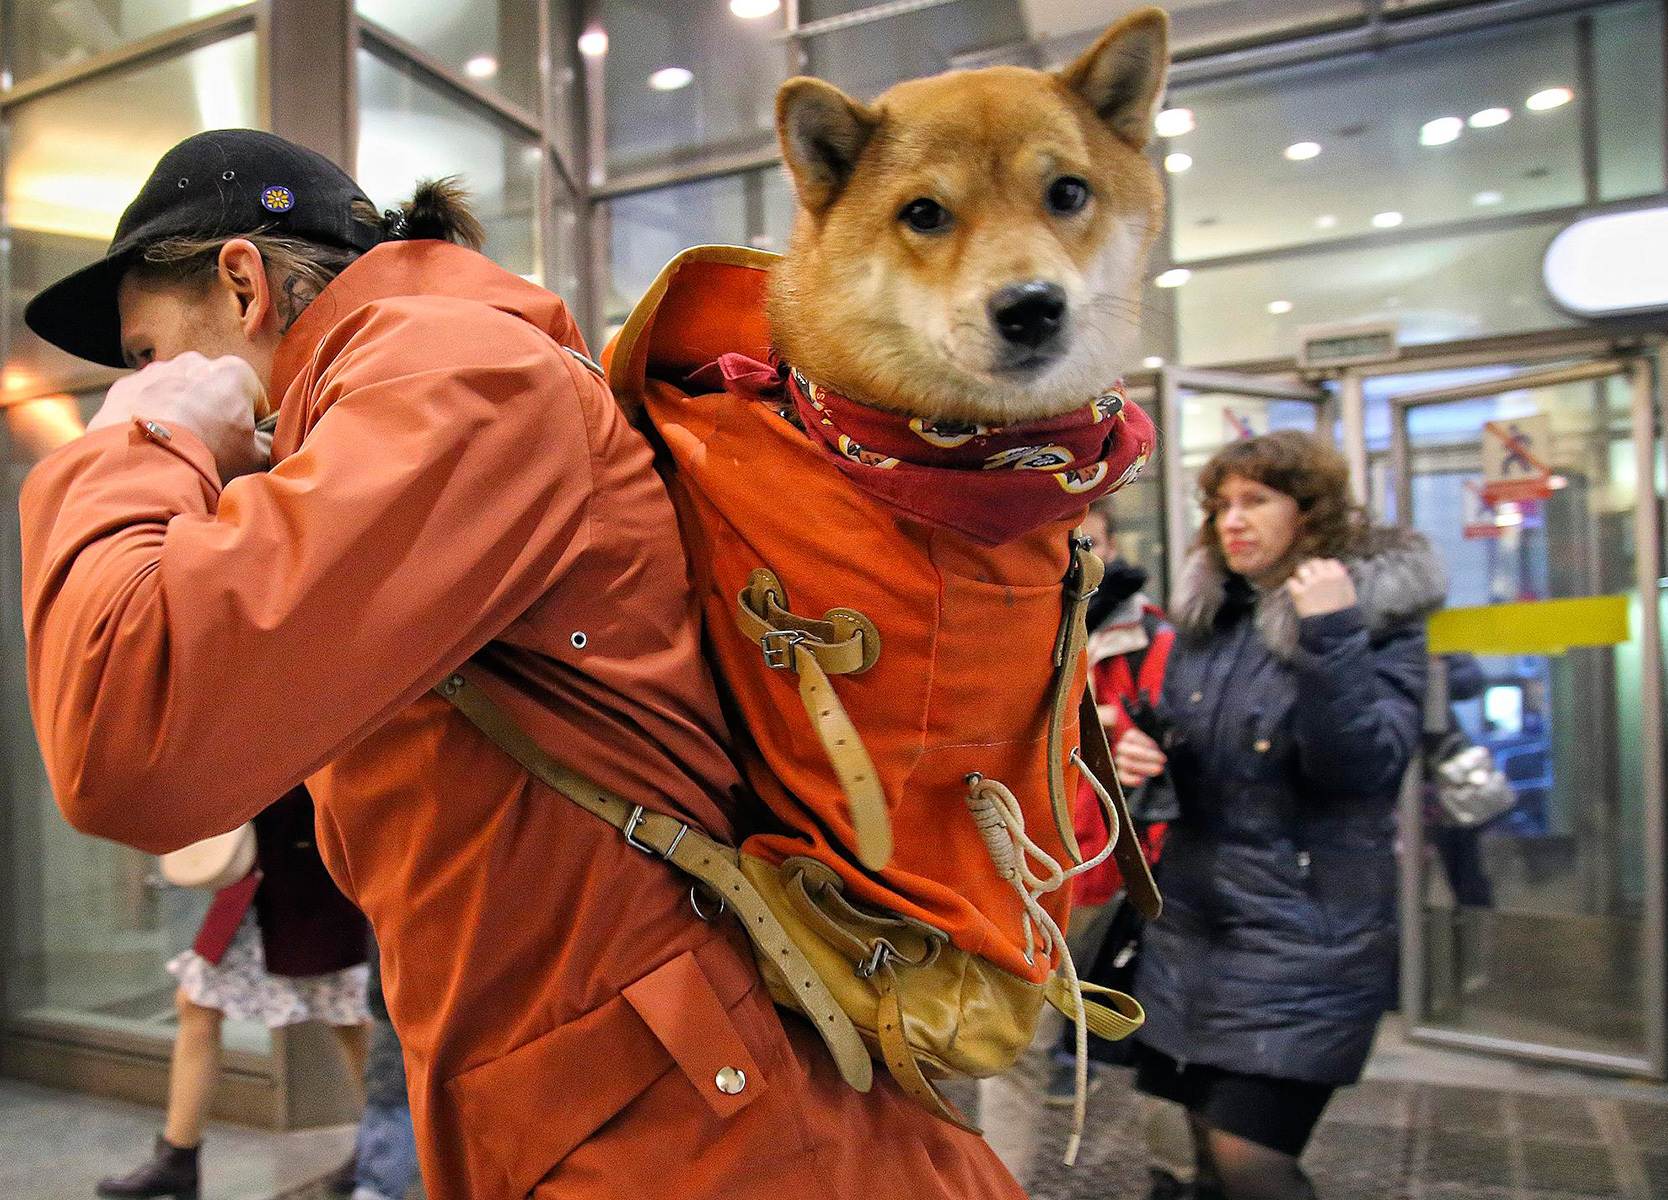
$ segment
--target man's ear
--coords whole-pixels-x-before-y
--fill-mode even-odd
[[[1057,74],[1064,84],[1084,99],[1116,135],[1137,150],[1145,146],[1150,137],[1155,107],[1162,93],[1169,61],[1168,42],[1169,19],[1163,10],[1148,7],[1117,21],[1077,60]]]
[[[217,268],[218,281],[226,296],[237,305],[236,317],[246,337],[253,341],[270,319],[274,330],[281,332],[281,320],[275,320],[274,299],[264,260],[258,248],[247,239],[237,238],[224,243],[219,254]]]
[[[814,215],[821,215],[832,204],[851,177],[860,156],[880,122],[879,114],[823,80],[800,76],[784,83],[778,92],[776,104],[778,134],[784,158],[794,180],[800,203]]]

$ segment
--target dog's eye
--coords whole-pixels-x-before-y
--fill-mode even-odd
[[[900,219],[918,233],[937,233],[947,229],[951,222],[951,213],[936,201],[923,197],[911,201],[900,211]]]
[[[1089,184],[1079,177],[1065,176],[1056,180],[1050,185],[1047,196],[1049,206],[1056,214],[1065,215],[1076,213],[1084,208],[1090,196]]]

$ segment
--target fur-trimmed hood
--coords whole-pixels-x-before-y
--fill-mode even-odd
[[[1359,605],[1370,632],[1376,634],[1395,625],[1422,619],[1443,606],[1447,590],[1447,574],[1425,536],[1395,527],[1373,528],[1360,555],[1343,559],[1355,586]],[[1209,634],[1226,599],[1229,574],[1203,549],[1194,549],[1185,563],[1171,607],[1171,618],[1182,637],[1195,638]],[[1258,595],[1255,620],[1266,645],[1276,658],[1289,662],[1297,646],[1298,618],[1289,592],[1283,587]]]

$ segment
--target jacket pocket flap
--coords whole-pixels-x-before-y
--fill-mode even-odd
[[[665,1049],[623,995],[503,1055],[454,1077],[444,1086],[455,1100],[471,1158],[484,1157],[488,1163],[470,1163],[471,1195],[526,1196],[568,1153],[667,1072],[671,1064]]]
[[[751,1102],[766,1087],[763,1075],[736,1030],[727,1010],[693,952],[685,952],[624,989],[623,996],[719,1117],[729,1117]]]

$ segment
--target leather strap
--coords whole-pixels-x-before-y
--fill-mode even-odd
[[[648,854],[658,855],[705,885],[735,911],[760,958],[785,979],[802,1010],[825,1041],[845,1082],[864,1093],[872,1086],[873,1063],[857,1029],[737,864],[736,852],[670,816],[628,802],[574,772],[549,755],[475,684],[461,674],[452,674],[435,688],[487,737],[537,779],[621,831],[632,846]]]
[[[1112,853],[1123,879],[1127,897],[1147,920],[1157,919],[1162,910],[1163,904],[1133,822],[1092,693],[1086,688],[1080,703],[1079,718],[1083,766],[1099,781],[1112,783],[1108,789],[1118,820],[1118,832]]]
[[[833,608],[820,620],[803,618],[789,610],[786,592],[774,573],[762,568],[753,571],[747,587],[738,596],[736,619],[742,633],[761,647],[767,666],[795,673],[801,701],[844,792],[854,829],[857,857],[867,869],[882,870],[892,857],[893,838],[885,794],[872,759],[830,681],[830,674],[855,674],[869,669],[880,656],[879,632],[868,618],[852,609]]]
[[[887,1070],[907,1096],[933,1114],[975,1135],[982,1135],[982,1130],[971,1122],[926,1079],[908,1043],[893,972],[886,966],[877,979],[881,995],[877,1015],[877,1038]]]
[[[1067,794],[1064,782],[1064,758],[1063,742],[1066,720],[1070,710],[1077,666],[1087,644],[1086,614],[1089,599],[1104,577],[1104,564],[1088,547],[1087,541],[1073,534],[1072,541],[1073,561],[1064,582],[1062,619],[1054,653],[1054,677],[1048,730],[1049,746],[1048,769],[1049,793],[1057,831],[1073,865],[1082,864],[1083,857],[1076,841],[1074,825],[1074,797]]]

